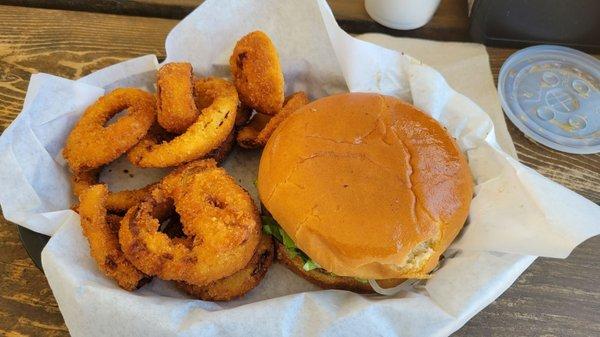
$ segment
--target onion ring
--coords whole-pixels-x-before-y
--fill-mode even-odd
[[[130,208],[145,199],[157,184],[151,184],[141,188],[130,190],[124,190],[115,192],[109,191],[105,204],[108,211],[123,214]],[[81,193],[91,186],[99,183],[100,168],[71,174],[71,183],[73,192],[78,198]],[[217,148],[209,153],[206,158],[212,158],[218,163],[224,161],[231,151],[235,140],[235,133],[233,130],[222,144]]]
[[[126,190],[115,192],[109,192],[106,197],[105,204],[106,209],[112,212],[123,213],[147,197],[155,184],[152,184],[145,187],[133,190]],[[93,169],[95,170],[84,171],[72,174],[71,179],[72,189],[75,196],[80,197],[85,190],[99,183],[99,177],[100,169]]]
[[[254,253],[260,239],[260,220],[257,208],[246,191],[236,184],[234,180],[222,168],[218,168],[215,161],[210,159],[197,161],[176,169],[164,178],[148,199],[129,209],[122,221],[119,233],[119,241],[123,250],[129,261],[140,270],[150,275],[155,275],[166,280],[176,280],[198,285],[204,285],[233,274],[247,265]],[[169,238],[166,234],[158,232],[159,222],[153,215],[154,208],[168,199],[173,200],[177,212],[183,225],[183,231],[187,237],[182,241]]]
[[[225,160],[232,150],[235,142],[236,137],[236,133],[234,128],[230,133],[224,141],[215,149],[206,155],[203,159],[213,159],[219,164]]]
[[[119,245],[118,236],[118,222],[120,218],[113,216],[107,216],[105,205],[106,198],[108,194],[108,188],[104,185],[94,185],[82,192],[80,198],[80,203],[78,210],[81,220],[81,226],[90,246],[90,252],[98,267],[105,275],[115,280],[121,288],[128,290],[134,290],[146,283],[149,279],[146,275],[134,267],[125,257]]]
[[[239,130],[236,139],[238,145],[243,148],[250,149],[259,148],[265,145],[258,142],[258,137],[260,133],[272,119],[271,116],[259,113],[256,113],[250,121],[250,123]]]
[[[237,43],[230,58],[230,68],[232,73],[235,86],[237,89],[242,103],[254,109],[258,112],[270,115],[276,114],[280,110],[283,105],[284,99],[284,79],[278,55],[275,47],[270,39],[264,32],[258,31],[254,31],[241,38]]]
[[[150,185],[140,188],[132,190],[126,190],[115,192],[109,191],[106,201],[106,209],[112,212],[123,214],[130,208],[145,199],[156,184],[150,184]],[[95,169],[77,172],[72,172],[71,177],[71,184],[74,196],[79,197],[82,192],[93,185],[100,184],[99,178],[102,167],[100,167]],[[151,137],[154,139],[165,139],[167,135],[166,131],[157,124],[154,124],[148,131],[146,137]]]
[[[176,285],[190,295],[202,300],[211,301],[228,301],[243,296],[258,285],[265,275],[273,260],[274,256],[274,245],[270,235],[262,234],[261,239],[253,256],[248,265],[242,269],[228,277],[215,281],[203,286],[198,286],[182,282],[176,282]]]
[[[97,100],[94,104],[87,108],[83,115],[69,135],[63,150],[63,155],[73,172],[97,168],[116,159],[130,149],[144,137],[156,118],[154,95],[135,88],[120,88],[113,91]],[[126,114],[110,125],[104,126],[109,119],[122,110],[127,110]]]
[[[252,108],[245,106],[244,104],[240,104],[236,115],[235,126],[237,127],[241,127],[247,124],[248,124],[249,121],[252,115]]]
[[[169,132],[180,134],[195,122],[199,114],[194,98],[192,67],[190,63],[169,63],[164,65],[159,69],[157,77],[157,118],[159,125]]]
[[[194,81],[194,89],[197,98],[200,102],[199,106],[205,106],[196,120],[185,132],[169,141],[158,143],[150,137],[142,140],[128,152],[128,158],[133,164],[142,167],[164,167],[175,166],[204,157],[211,151],[219,146],[227,137],[233,129],[239,101],[236,90],[230,82],[217,78],[206,78]],[[211,102],[207,107],[207,101]]]
[[[239,131],[237,138],[237,142],[241,147],[248,148],[256,148],[264,146],[272,134],[279,125],[283,121],[299,108],[309,103],[308,96],[303,92],[297,92],[287,97],[283,107],[276,115],[269,119],[268,117],[262,114],[256,114],[247,126],[246,126]]]
[[[236,136],[236,132],[235,127],[220,145],[206,155],[201,159],[207,159],[211,158],[215,160],[219,164],[223,162],[227,157],[233,148],[233,144],[235,143]],[[165,130],[160,127],[161,126],[156,125],[148,134],[146,138],[151,138],[155,143],[159,143],[172,140],[175,136],[169,133]]]

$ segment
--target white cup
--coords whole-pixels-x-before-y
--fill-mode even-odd
[[[415,29],[423,26],[431,19],[441,0],[365,0],[365,6],[366,10],[372,19],[385,26],[396,29],[406,30]]]

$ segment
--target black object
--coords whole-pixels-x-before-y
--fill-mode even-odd
[[[34,263],[39,269],[43,271],[41,260],[41,252],[51,237],[30,230],[26,228],[21,226],[17,226],[20,238],[27,253]]]
[[[600,0],[474,0],[470,17],[470,35],[475,41],[490,45],[510,47],[522,47],[534,44],[555,44],[569,46],[588,51],[600,51]]]

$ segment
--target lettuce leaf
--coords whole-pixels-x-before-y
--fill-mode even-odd
[[[293,257],[299,256],[304,263],[304,268],[308,271],[317,268],[321,268],[318,264],[310,259],[304,252],[297,247],[291,238],[280,226],[273,217],[269,216],[262,216],[263,231],[268,234],[272,235],[276,240],[283,244],[289,254]]]
[[[311,259],[301,250],[297,247],[291,238],[280,226],[272,216],[262,216],[263,231],[268,234],[273,236],[278,241],[283,244],[289,254],[293,257],[299,256],[304,263],[303,268],[306,271],[310,271],[316,269],[321,269],[325,272],[335,275],[325,270],[317,263]],[[368,283],[368,280],[359,278],[354,278],[361,283]]]
[[[314,269],[322,269],[320,265],[313,261],[313,260],[310,259],[304,263],[303,268],[306,271],[310,271]]]

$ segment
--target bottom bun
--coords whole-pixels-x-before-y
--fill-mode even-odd
[[[358,280],[352,277],[338,276],[327,272],[319,268],[308,271],[304,270],[304,261],[298,256],[292,257],[286,248],[280,243],[276,241],[277,259],[289,269],[296,274],[310,282],[324,289],[335,289],[346,290],[366,294],[375,292],[369,284]],[[391,288],[405,281],[404,279],[389,279],[377,281],[380,286],[384,288]]]

